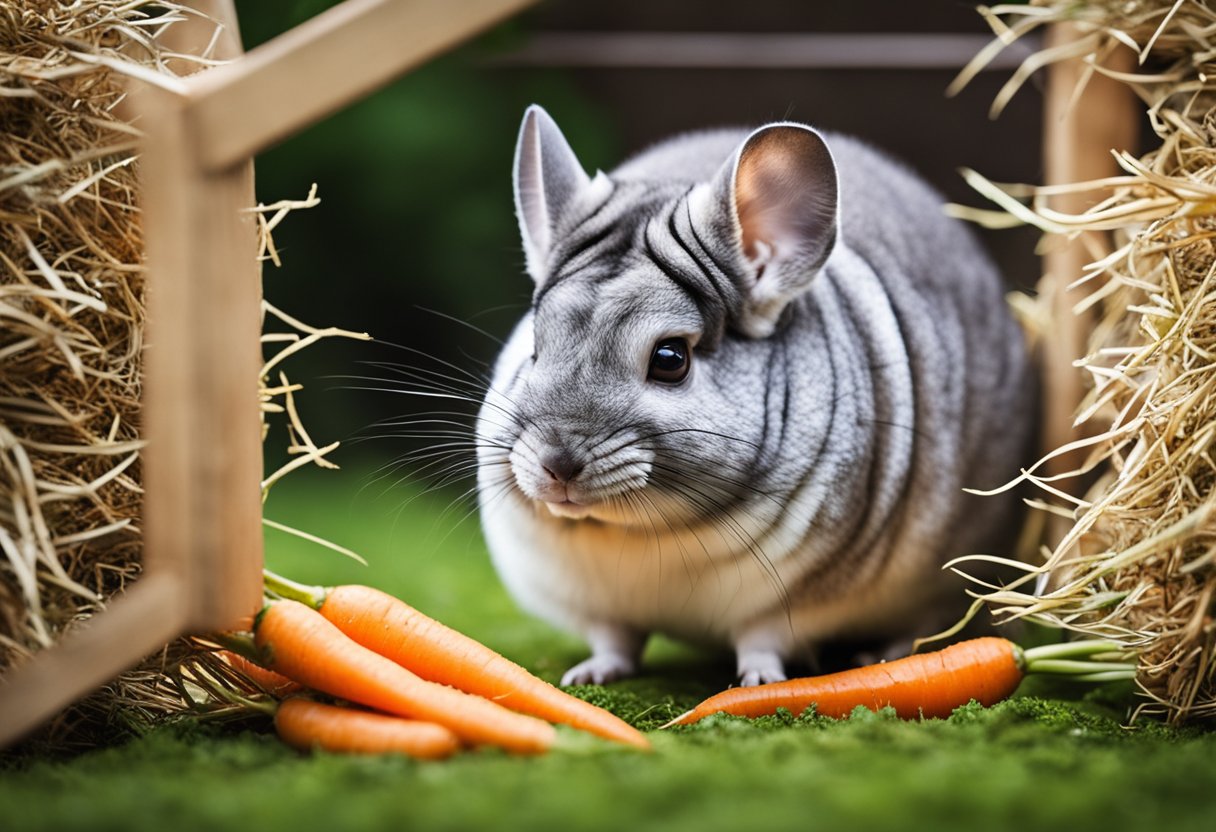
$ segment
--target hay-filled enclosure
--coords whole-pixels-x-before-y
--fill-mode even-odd
[[[841,826],[974,828],[975,824],[1162,823],[1206,829],[1213,707],[1211,377],[1211,52],[1216,13],[1203,2],[1041,3],[938,13],[895,2],[815,14],[760,2],[743,18],[726,4],[544,4],[491,0],[462,4],[365,0],[273,10],[257,3],[27,2],[0,8],[0,112],[4,112],[0,307],[0,741],[9,743],[0,779],[0,812],[20,829],[265,822],[312,825],[321,817],[356,828],[522,826],[707,828]],[[442,763],[293,752],[274,737],[265,684],[217,651],[224,632],[245,630],[263,602],[263,565],[310,585],[376,585],[555,683],[584,645],[517,610],[490,567],[465,479],[468,406],[383,404],[393,380],[452,399],[487,363],[527,300],[510,201],[510,152],[524,104],[549,106],[591,171],[677,129],[789,117],[858,134],[911,160],[982,233],[1014,290],[1013,302],[1042,370],[1041,460],[1015,481],[1032,507],[1017,561],[1000,560],[1001,582],[969,585],[976,617],[1031,625],[1006,631],[1028,644],[1100,638],[1119,682],[1028,680],[1013,699],[990,708],[965,706],[948,719],[901,722],[891,712],[713,719],[685,729],[655,730],[733,679],[727,658],[669,641],[652,642],[640,678],[570,689],[646,732],[656,752],[645,756],[585,742],[533,758],[469,751]],[[951,567],[978,578],[985,564],[964,556]],[[504,19],[471,47],[434,57]],[[410,68],[407,79],[349,107]]]

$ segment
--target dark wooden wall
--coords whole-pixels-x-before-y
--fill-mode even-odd
[[[612,115],[630,151],[677,131],[728,124],[752,125],[787,118],[861,136],[899,157],[926,176],[951,200],[984,206],[958,175],[958,167],[973,167],[995,181],[1040,182],[1041,96],[1034,80],[1022,90],[998,120],[989,119],[989,106],[1019,57],[1006,55],[1000,68],[980,74],[957,98],[946,98],[945,89],[969,56],[992,36],[972,3],[941,1],[924,3],[878,0],[863,2],[795,2],[776,0],[669,0],[665,2],[552,0],[524,17],[531,39],[503,61],[504,68],[544,65],[564,68],[584,92]],[[1036,231],[1020,230],[981,233],[1011,283],[1027,287],[1037,278]],[[803,58],[776,38],[769,58],[753,56],[765,50],[765,38],[717,51],[711,39],[698,51],[695,33],[777,36],[810,35]],[[669,50],[649,39],[641,57],[628,48],[626,33],[674,34]],[[906,36],[898,41],[861,37],[873,34]],[[925,37],[939,34],[971,36],[937,41]]]

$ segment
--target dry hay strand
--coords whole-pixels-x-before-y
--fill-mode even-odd
[[[0,550],[0,668],[13,665],[55,642],[68,627],[94,613],[139,573],[139,411],[144,285],[134,162],[137,134],[114,113],[124,97],[123,80],[99,61],[131,61],[123,53],[140,50],[154,66],[156,26],[132,3],[96,2],[71,7],[52,2],[31,2],[0,7],[0,111],[5,129],[0,148]]]
[[[127,76],[155,79],[171,77],[173,67],[208,65],[216,37],[201,56],[180,55],[160,47],[162,32],[198,13],[169,2],[86,0],[70,4],[35,0],[0,6],[0,264],[0,673],[14,668],[99,611],[140,574],[142,547],[139,519],[142,501],[140,411],[145,281],[137,186],[137,130],[121,117]],[[182,639],[85,700],[42,732],[43,739],[93,743],[121,730],[188,711],[226,716],[234,709],[207,691],[215,687],[254,697],[262,692],[197,641]],[[285,415],[293,461],[263,482],[263,495],[285,473],[307,463],[323,465],[337,443],[318,447],[303,427],[294,398],[300,387],[289,382],[279,365],[286,357],[325,337],[367,335],[307,326],[268,304],[263,307],[268,358],[261,377],[263,418]],[[255,206],[262,238],[262,258],[280,263],[269,234],[290,210],[316,204],[315,187],[306,200]]]
[[[1139,159],[1122,150],[1116,155],[1123,174],[1100,181],[1050,187],[998,186],[969,171],[970,182],[1018,221],[1033,224],[1048,234],[1074,238],[1088,230],[1110,232],[1111,250],[1099,253],[1073,285],[1077,311],[1095,307],[1100,315],[1085,357],[1076,363],[1091,381],[1075,422],[1088,436],[1051,453],[1021,476],[1047,494],[1039,506],[1070,516],[1072,529],[1039,565],[1011,564],[1025,573],[1010,584],[973,593],[1001,620],[1025,619],[1117,641],[1139,656],[1137,686],[1145,698],[1132,716],[1154,713],[1176,723],[1216,718],[1216,514],[1216,460],[1212,454],[1216,431],[1216,13],[1201,2],[1172,2],[1043,2],[985,10],[1002,44],[1050,23],[1072,23],[1080,34],[1076,40],[1030,58],[998,99],[999,106],[1037,67],[1075,57],[1129,85],[1143,102],[1160,146]],[[1081,470],[1101,473],[1084,498],[1071,498],[1039,472],[1045,461],[1076,448],[1089,454]],[[1050,210],[1047,198],[1065,191],[1100,195],[1093,208],[1075,216]],[[1112,73],[1100,67],[1104,57],[1116,48],[1133,48],[1141,64],[1133,74]],[[984,53],[959,77],[964,81],[993,53]]]

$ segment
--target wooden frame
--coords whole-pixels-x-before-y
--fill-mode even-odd
[[[226,27],[214,55],[233,61],[193,76],[137,84],[132,96],[133,119],[145,132],[141,163],[142,201],[149,276],[144,418],[144,574],[131,588],[87,624],[9,673],[0,686],[0,747],[7,744],[180,634],[237,627],[259,608],[262,596],[261,449],[258,378],[260,368],[261,288],[256,253],[252,156],[386,83],[393,78],[530,4],[531,0],[349,0],[242,56],[232,0],[196,0],[194,6]],[[176,50],[197,54],[210,38],[211,26],[170,26]]]

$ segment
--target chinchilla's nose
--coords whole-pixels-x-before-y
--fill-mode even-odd
[[[560,483],[568,483],[583,470],[584,464],[573,454],[564,448],[549,451],[541,459],[541,464],[546,473],[553,479]]]

